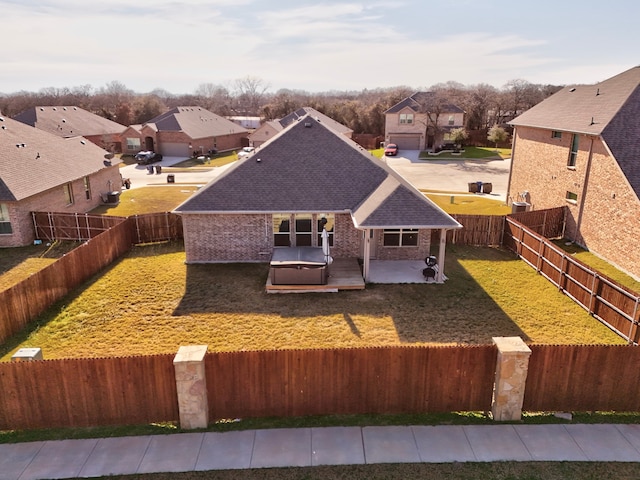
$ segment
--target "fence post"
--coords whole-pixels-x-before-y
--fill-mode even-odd
[[[173,362],[174,366],[179,410],[180,428],[187,429],[207,428],[208,424],[208,405],[204,358],[207,351],[207,345],[198,345],[196,346],[180,346]]]
[[[495,421],[507,421],[520,420],[521,416],[529,361],[531,350],[520,337],[492,337],[498,348],[498,354],[493,393],[492,406],[492,416]]]

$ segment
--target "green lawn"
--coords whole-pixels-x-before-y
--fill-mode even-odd
[[[426,151],[421,151],[419,158],[422,160],[441,160],[446,159],[448,160],[481,159],[493,160],[498,159],[505,159],[511,157],[511,149],[502,148],[480,147],[476,147],[466,146],[460,155],[455,155],[450,152],[444,152],[435,155],[431,155]]]

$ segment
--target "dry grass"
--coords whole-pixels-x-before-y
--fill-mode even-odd
[[[102,205],[92,210],[90,214],[102,215],[121,216],[125,217],[130,215],[163,212],[171,211],[172,210],[196,192],[198,188],[192,185],[177,185],[175,186],[155,186],[145,187],[129,190],[124,190],[121,195],[119,204],[114,206]]]
[[[485,215],[505,215],[511,213],[511,207],[507,206],[503,201],[477,195],[461,193],[440,193],[427,190],[421,190],[426,196],[446,212],[450,214]]]
[[[368,285],[366,290],[288,295],[265,294],[265,283],[268,271],[267,264],[223,264],[186,266],[182,244],[160,244],[137,248],[103,274],[54,307],[33,326],[32,330],[6,344],[0,351],[5,362],[17,348],[31,346],[41,347],[47,358],[87,357],[138,354],[173,353],[183,344],[208,344],[211,351],[339,347],[419,344],[488,344],[493,336],[521,336],[528,341],[540,343],[624,343],[621,339],[552,287],[550,283],[508,252],[495,249],[448,247],[447,284]]]

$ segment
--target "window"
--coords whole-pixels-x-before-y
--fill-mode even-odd
[[[295,214],[295,246],[312,246],[312,214]]]
[[[575,167],[578,153],[579,137],[577,134],[573,134],[572,139],[571,148],[569,156],[568,165],[570,167]]]
[[[0,234],[12,234],[12,229],[9,214],[8,208],[7,204],[0,203]]]
[[[89,200],[91,199],[91,195],[90,180],[88,176],[85,176],[83,179],[85,195],[87,200]]]
[[[290,214],[273,214],[272,218],[273,222],[274,246],[290,246]]]
[[[399,116],[399,120],[400,124],[413,124],[414,119],[414,115],[412,114],[400,114]]]
[[[578,197],[577,193],[576,193],[568,191],[566,193],[566,200],[571,203],[577,203]]]
[[[454,115],[449,115],[448,120],[448,125],[450,126],[454,125]]]
[[[562,139],[562,132],[558,131],[552,131],[552,138]]]
[[[418,246],[418,229],[385,229],[384,231],[383,242],[384,246],[397,246],[401,247],[406,246]]]
[[[335,218],[333,214],[326,214],[322,213],[317,215],[317,246],[322,246],[322,235],[323,225],[326,230],[328,234],[329,245],[332,246],[334,245],[334,234]]]
[[[127,151],[133,151],[138,152],[141,148],[141,142],[139,138],[126,138],[126,145]]]
[[[67,205],[71,205],[74,203],[73,192],[71,183],[66,183],[68,184],[63,185],[63,193],[64,193],[67,204]]]

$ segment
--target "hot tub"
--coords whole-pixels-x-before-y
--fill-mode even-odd
[[[328,275],[327,264],[322,248],[314,247],[276,247],[273,252],[270,264],[270,276],[272,285],[322,285],[326,284]]]

